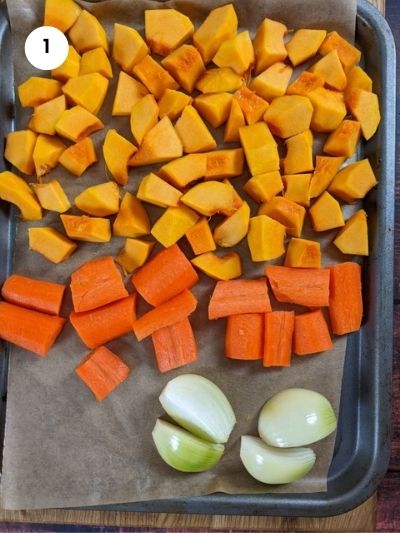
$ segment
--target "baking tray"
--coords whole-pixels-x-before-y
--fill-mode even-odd
[[[243,515],[324,516],[343,513],[359,505],[374,492],[385,473],[388,465],[390,449],[391,386],[392,368],[394,212],[395,97],[395,48],[391,31],[384,17],[366,0],[358,0],[356,27],[356,42],[363,52],[365,68],[374,81],[374,89],[380,97],[382,120],[378,133],[372,140],[362,145],[362,155],[369,158],[379,179],[379,187],[370,194],[365,202],[369,223],[371,253],[363,268],[365,319],[361,330],[348,336],[337,436],[334,454],[328,477],[328,489],[326,493],[292,494],[229,495],[220,493],[193,498],[161,500],[117,505],[89,507],[93,509],[124,511]],[[10,31],[5,0],[0,0],[0,129],[2,138],[13,128],[15,107],[11,55]],[[14,208],[0,201],[0,284],[12,271],[12,263],[16,216]],[[4,343],[0,347],[0,442],[3,443],[7,388],[8,347]],[[7,168],[6,162],[1,158],[2,169]]]

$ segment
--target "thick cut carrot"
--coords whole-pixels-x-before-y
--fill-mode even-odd
[[[176,244],[168,248],[164,249],[142,267],[135,272],[132,277],[132,282],[138,293],[151,305],[157,306],[169,300],[186,289],[189,289],[196,284],[199,278],[191,263]]]
[[[0,302],[0,338],[32,352],[40,356],[45,356],[53,345],[61,331],[66,321],[65,319],[57,316],[53,316],[5,302]]]
[[[361,278],[361,268],[357,263],[351,262],[346,262],[334,265],[330,269],[330,295],[329,310],[331,325],[333,333],[340,335],[356,331],[360,328],[363,312],[363,308]]]
[[[191,363],[197,360],[197,349],[194,334],[189,319],[185,319],[170,326],[159,329],[152,334],[152,338],[157,364],[159,371],[163,373],[168,371]]]
[[[133,325],[133,330],[138,340],[140,341],[162,328],[170,326],[187,318],[197,308],[197,300],[190,291],[184,290],[179,294],[148,312],[135,321]]]
[[[125,288],[121,274],[116,265],[112,257],[108,256],[94,259],[85,263],[71,275],[71,286],[72,298],[75,312],[82,312],[92,310],[128,296],[128,292]]]
[[[298,355],[307,355],[321,352],[329,350],[333,347],[329,331],[321,309],[295,316],[294,343],[294,352]]]
[[[328,268],[320,269],[307,269],[268,265],[265,270],[275,297],[278,301],[283,302],[291,303],[313,308],[323,307],[329,305],[329,282],[330,272]]]
[[[264,278],[255,280],[238,280],[218,281],[216,285],[209,304],[208,311],[208,316],[210,320],[237,314],[258,313],[265,313],[271,311],[271,307],[266,280]]]
[[[1,292],[3,298],[8,302],[27,308],[54,315],[59,315],[66,286],[58,283],[35,279],[20,275],[15,274],[7,278],[3,285]]]
[[[295,315],[293,311],[275,311],[270,313],[265,314],[264,356],[263,363],[265,367],[279,366],[280,367],[287,367],[291,366],[292,347],[295,319]]]
[[[132,294],[126,298],[117,301],[99,308],[81,313],[72,312],[70,316],[70,321],[84,344],[88,347],[93,349],[108,342],[132,331],[133,324],[136,318],[135,312],[136,294]]]
[[[107,397],[111,392],[127,379],[130,370],[119,357],[104,346],[100,346],[88,355],[75,370],[76,373],[92,392],[97,400],[100,401]]]
[[[228,316],[227,321],[225,344],[225,354],[229,359],[246,360],[257,360],[263,358],[264,319],[264,313],[248,313],[244,314],[237,314]]]

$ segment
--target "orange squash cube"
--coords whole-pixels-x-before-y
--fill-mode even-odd
[[[117,64],[124,70],[128,72],[131,72],[134,66],[144,58],[149,52],[148,47],[137,30],[128,26],[117,23],[114,23],[113,57]]]
[[[294,34],[290,41],[286,45],[288,56],[293,66],[296,66],[315,56],[325,38],[326,34],[326,30],[304,29],[299,29]]]
[[[284,95],[287,89],[293,70],[291,67],[281,62],[276,62],[251,81],[250,85],[250,89],[254,90],[258,95],[268,101],[270,101],[275,97]]]
[[[339,203],[329,192],[325,191],[314,203],[309,210],[309,214],[314,230],[318,232],[325,231],[335,228],[344,226],[344,221],[342,211]]]
[[[307,268],[321,268],[321,257],[320,242],[297,238],[292,238],[289,243],[285,257],[284,266],[288,267]]]
[[[145,11],[145,30],[146,40],[152,52],[164,56],[166,56],[181,45],[193,35],[194,27],[190,19],[185,15],[174,9],[151,9]]]
[[[31,77],[17,87],[18,94],[21,107],[36,107],[50,100],[52,100],[62,94],[62,84],[57,80],[53,80],[48,78],[36,77]]]
[[[304,207],[286,198],[279,196],[275,196],[268,202],[262,204],[258,211],[258,215],[266,215],[281,223],[286,229],[289,234],[295,237],[300,237],[301,235],[306,212]]]
[[[205,94],[225,92],[233,92],[238,89],[243,85],[243,78],[237,74],[229,67],[225,67],[223,68],[212,68],[205,71],[196,84],[196,89]]]
[[[242,127],[239,130],[240,139],[250,171],[253,176],[276,170],[279,170],[279,156],[276,142],[271,133],[267,125],[262,121],[257,123]]]
[[[133,68],[133,72],[135,75],[157,99],[160,99],[162,95],[167,88],[174,89],[178,89],[179,85],[169,73],[169,72],[153,59],[150,55],[146,55],[142,60],[135,64]]]
[[[324,83],[324,79],[320,76],[316,74],[307,71],[303,71],[295,81],[288,86],[286,93],[288,95],[296,95],[307,96],[308,93],[315,89],[319,87],[323,87]]]
[[[239,103],[237,99],[233,97],[229,114],[225,127],[224,132],[224,142],[239,142],[240,140],[239,131],[240,127],[245,126],[246,124],[245,118]]]
[[[170,162],[160,168],[159,175],[176,187],[183,188],[192,182],[204,177],[207,171],[207,153],[202,154],[190,154]]]
[[[80,63],[80,68],[79,75],[82,76],[86,74],[98,73],[105,77],[105,78],[110,79],[113,77],[112,68],[108,57],[105,50],[101,47],[95,49],[87,51],[82,55]]]
[[[85,172],[88,167],[97,162],[97,158],[93,142],[90,137],[87,137],[69,147],[60,155],[59,163],[70,172],[76,176],[80,176]]]
[[[314,110],[312,115],[311,124],[311,129],[317,132],[329,132],[335,130],[346,116],[346,108],[343,95],[344,94],[321,87],[308,93],[308,97],[310,100]]]
[[[188,95],[180,91],[170,89],[166,89],[158,103],[159,111],[159,115],[160,119],[166,116],[172,121],[176,120],[181,114],[186,106],[190,105],[192,102],[192,98]]]
[[[343,228],[337,234],[333,242],[338,249],[344,254],[348,254],[368,256],[369,254],[368,232],[367,215],[363,209],[361,209],[353,214],[346,222]]]
[[[87,51],[100,47],[104,48],[108,54],[109,48],[107,35],[103,27],[94,15],[85,10],[82,10],[75,22],[69,31],[69,38],[72,44],[77,51],[77,52],[81,54]]]
[[[130,116],[132,108],[140,99],[148,93],[147,88],[142,84],[127,74],[123,71],[120,71],[112,111],[112,116]]]
[[[276,195],[283,191],[283,182],[279,171],[273,171],[255,176],[254,176],[247,181],[243,186],[243,190],[257,202],[268,202]]]
[[[319,53],[324,56],[333,50],[337,51],[340,60],[344,68],[345,72],[349,71],[353,67],[360,61],[361,56],[361,52],[338,34],[336,31],[329,32],[319,48]]]
[[[313,107],[307,97],[294,95],[292,96],[285,95],[276,98],[272,101],[264,116],[264,118],[274,135],[284,138],[291,137],[301,133],[309,129],[313,113]]]
[[[283,181],[285,184],[285,190],[284,197],[292,201],[305,207],[308,207],[310,203],[310,192],[309,194],[310,181],[312,176],[311,172],[306,174],[299,174],[283,175]]]
[[[339,58],[337,50],[333,50],[324,56],[309,69],[311,73],[321,76],[324,80],[326,86],[339,91],[343,91],[347,83],[347,78]]]
[[[353,88],[347,95],[347,103],[351,113],[356,120],[360,122],[362,134],[367,141],[375,134],[381,119],[378,98],[376,94],[359,88]]]
[[[321,156],[317,155],[314,172],[311,180],[310,189],[310,198],[318,197],[323,192],[327,189],[346,157],[337,157]]]
[[[51,71],[52,77],[64,83],[70,79],[79,75],[80,69],[81,56],[78,53],[73,46],[70,45],[68,54],[66,59],[63,64],[56,68]]]
[[[242,75],[254,64],[255,59],[253,45],[248,31],[244,31],[234,36],[231,37],[222,43],[212,61],[219,67],[231,67],[237,74]]]
[[[207,218],[201,218],[198,222],[187,231],[185,235],[195,255],[200,255],[204,253],[211,252],[215,250],[216,246]]]
[[[211,180],[229,178],[241,175],[243,171],[244,159],[244,154],[242,148],[236,149],[217,150],[206,153],[206,167],[205,180],[213,179]]]
[[[287,52],[284,41],[284,38],[288,31],[285,25],[277,21],[265,18],[258,27],[255,38],[253,43],[256,60],[256,74],[258,74],[277,62],[282,61],[287,57]]]
[[[323,150],[324,152],[333,156],[343,156],[349,159],[355,153],[360,137],[360,123],[352,120],[344,120],[329,136],[324,145]]]
[[[195,47],[191,45],[182,45],[163,59],[161,63],[186,91],[192,92],[198,80],[205,70],[205,67],[201,55]]]
[[[289,138],[285,141],[287,152],[285,157],[283,160],[283,166],[285,174],[294,174],[304,172],[312,171],[314,167],[313,160],[313,136],[310,130],[307,130],[299,134]]]
[[[175,129],[182,143],[184,153],[191,153],[202,152],[214,149],[217,145],[215,140],[197,111],[193,106],[186,106],[175,125]]]
[[[51,100],[50,100],[34,108],[32,116],[28,124],[29,128],[36,132],[51,135],[55,135],[56,131],[56,124],[66,109],[66,97],[63,95]]]
[[[268,103],[264,99],[260,97],[253,91],[243,85],[239,90],[235,92],[234,97],[238,102],[248,125],[254,124],[259,121],[264,114],[268,107]]]
[[[364,159],[351,164],[350,164],[338,172],[331,183],[328,190],[336,196],[349,203],[360,199],[364,198],[369,191],[377,184],[377,180],[368,159]]]
[[[198,110],[201,116],[206,120],[215,128],[217,128],[226,122],[229,116],[233,96],[229,93],[219,93],[215,94],[203,94],[195,98],[193,102],[194,107]]]

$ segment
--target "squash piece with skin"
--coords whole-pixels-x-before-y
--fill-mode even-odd
[[[317,232],[329,230],[335,228],[344,226],[344,221],[342,211],[338,201],[326,191],[325,191],[309,209],[309,215],[312,222],[313,228]]]
[[[217,144],[204,122],[197,111],[193,106],[187,106],[183,111],[180,117],[175,124],[175,129],[182,143],[184,153],[191,153],[202,152],[215,149]]]
[[[320,47],[319,52],[323,57],[333,50],[337,51],[339,58],[346,72],[356,65],[360,60],[361,56],[361,52],[342,37],[334,30],[326,35],[326,37]]]
[[[325,191],[328,187],[344,161],[346,157],[337,157],[321,156],[317,155],[314,172],[310,184],[310,199],[317,197]]]
[[[36,228],[28,228],[29,249],[40,254],[53,263],[58,264],[68,259],[78,247],[76,243],[72,241],[51,227],[38,227]]]
[[[179,85],[169,73],[166,69],[165,69],[150,56],[147,55],[133,67],[133,73],[147,88],[155,97],[156,99],[160,99],[165,90],[169,88],[172,89],[178,89]]]
[[[85,215],[81,216],[77,216],[61,214],[60,217],[68,237],[76,240],[89,242],[102,243],[109,242],[111,239],[110,219],[90,217]]]
[[[28,175],[33,174],[35,166],[34,165],[33,154],[37,139],[37,134],[30,130],[19,130],[21,131],[8,132],[6,139],[6,145],[4,155],[5,159],[20,171]]]
[[[264,122],[260,122],[239,128],[240,139],[250,171],[253,176],[280,169],[279,168],[279,156],[276,142],[267,126]]]
[[[283,191],[283,183],[281,175],[279,171],[274,171],[257,175],[249,179],[243,186],[243,190],[257,202],[268,202],[276,195]]]
[[[29,78],[17,87],[21,107],[36,107],[50,100],[52,100],[62,94],[62,86],[59,81],[47,78],[37,77],[34,76]]]
[[[196,212],[184,205],[178,205],[180,206],[167,208],[161,216],[155,222],[151,230],[153,237],[165,247],[169,247],[176,243],[181,238],[197,223],[199,216]]]
[[[368,232],[367,215],[363,209],[361,209],[355,213],[346,221],[344,226],[338,233],[333,242],[338,249],[344,254],[348,254],[368,256],[369,254]]]
[[[248,233],[250,217],[250,208],[246,201],[242,203],[235,213],[228,217],[216,226],[213,233],[215,242],[222,247],[232,247],[239,243]]]
[[[238,102],[248,125],[254,124],[259,121],[266,111],[268,107],[268,103],[264,99],[257,95],[255,91],[250,90],[247,86],[242,86],[239,90],[235,92],[234,97]]]
[[[82,10],[78,4],[72,0],[46,0],[44,12],[44,26],[51,26],[55,27],[65,33],[76,21]]]
[[[125,185],[128,181],[128,162],[133,155],[137,150],[136,146],[135,146],[119,134],[115,129],[112,129],[107,132],[103,146],[103,154],[106,165],[112,176],[118,184]]]
[[[259,207],[258,215],[266,215],[281,223],[282,225],[286,227],[287,233],[295,237],[300,237],[301,235],[306,212],[305,208],[281,196],[275,196],[270,201],[263,204]]]
[[[256,60],[256,74],[258,74],[277,62],[283,61],[287,56],[287,52],[284,41],[284,38],[288,31],[287,27],[283,24],[277,21],[265,18],[258,27],[255,38],[253,43]]]
[[[381,120],[379,105],[378,96],[374,93],[358,88],[353,88],[348,92],[346,101],[352,115],[360,124],[363,137],[368,141],[375,133]]]
[[[33,113],[28,125],[31,129],[38,133],[52,135],[56,135],[56,124],[66,109],[66,100],[64,94],[52,100],[50,100],[34,108]]]
[[[349,158],[355,153],[359,139],[360,141],[361,126],[359,122],[351,120],[344,120],[329,136],[323,147],[324,152],[333,156],[341,156]]]
[[[134,238],[143,236],[150,233],[150,222],[146,210],[140,201],[133,194],[126,192],[122,200],[118,214],[113,225],[113,232],[115,236],[118,236]]]
[[[79,177],[85,172],[88,167],[97,162],[97,158],[93,142],[90,137],[87,137],[69,147],[60,155],[59,163],[70,172],[74,175]]]
[[[78,53],[82,54],[87,51],[100,47],[104,48],[107,53],[109,52],[109,47],[106,33],[99,21],[94,15],[83,9],[76,21],[69,31],[69,37],[73,46],[74,46]]]
[[[150,10],[145,10],[145,30],[146,40],[152,52],[164,56],[166,56],[181,45],[193,35],[194,27],[190,19],[185,15],[174,9],[152,9]]]
[[[198,110],[201,116],[206,120],[216,129],[227,121],[230,111],[233,96],[229,93],[217,93],[215,94],[204,94],[196,97],[193,102],[194,107]]]
[[[188,95],[180,91],[170,89],[166,89],[158,103],[159,111],[159,117],[160,119],[166,116],[172,120],[170,121],[174,121],[179,118],[185,107],[191,104],[192,98]]]
[[[192,92],[195,86],[197,81],[204,72],[205,68],[201,55],[195,47],[191,45],[182,45],[171,53],[161,61],[162,64],[186,91]]]
[[[159,108],[153,95],[147,94],[136,103],[132,108],[130,118],[131,133],[139,146],[141,144],[146,133],[152,129],[158,123]]]
[[[63,87],[63,92],[73,104],[79,105],[94,114],[97,114],[101,108],[103,104],[108,90],[109,82],[106,78],[99,73],[95,72],[90,74],[81,75],[75,78],[71,78]]]
[[[229,216],[233,214],[241,205],[242,201],[237,199],[231,187],[223,183],[216,181],[208,181],[194,186],[181,197],[181,202],[204,216],[210,216],[219,213]]]
[[[313,136],[311,130],[307,130],[290,138],[286,139],[285,143],[287,151],[286,156],[283,160],[283,166],[285,174],[293,174],[312,171],[314,167],[313,158]]]
[[[333,50],[324,56],[309,69],[310,72],[320,76],[324,79],[325,85],[331,88],[339,91],[343,91],[347,83],[347,78],[339,58],[339,56],[336,50]]]
[[[316,74],[307,71],[303,71],[295,81],[288,86],[286,93],[288,95],[294,95],[307,96],[307,94],[313,90],[324,86],[324,78]]]
[[[95,49],[87,51],[82,55],[80,65],[80,69],[79,74],[80,76],[88,74],[97,73],[101,74],[105,78],[109,79],[113,78],[113,74],[111,64],[105,50],[101,47]]]
[[[127,238],[124,247],[119,253],[115,259],[116,262],[121,265],[126,272],[130,274],[135,270],[145,264],[155,243],[138,239],[131,239]]]
[[[197,256],[191,260],[192,264],[211,278],[219,280],[228,280],[240,277],[242,273],[241,262],[240,256],[235,252],[229,253],[223,256],[217,256],[214,252],[209,252]]]
[[[230,112],[225,126],[224,133],[224,142],[240,142],[239,129],[246,125],[245,117],[238,101],[235,97],[232,101],[231,106]]]
[[[212,61],[219,67],[231,67],[237,74],[242,75],[254,64],[255,60],[253,45],[248,30],[231,37],[222,43]]]
[[[60,158],[66,147],[62,141],[56,137],[41,134],[38,136],[33,153],[33,157],[36,175],[39,179],[56,167]]]
[[[244,159],[244,154],[241,148],[226,150],[217,150],[206,153],[207,161],[207,167],[205,177],[206,180],[211,180],[229,178],[241,175],[243,171]]]
[[[348,165],[337,173],[331,183],[328,189],[332,194],[345,201],[350,203],[356,200],[363,199],[370,190],[377,184],[377,180],[368,159],[364,159]]]
[[[133,106],[148,93],[147,88],[142,84],[124,72],[120,70],[117,87],[113,104],[112,116],[130,116]]]
[[[32,190],[24,180],[12,172],[6,171],[0,172],[0,199],[15,204],[21,212],[22,217],[26,220],[40,220],[42,217],[42,209]]]
[[[185,235],[195,255],[199,255],[205,253],[214,251],[216,249],[216,245],[207,219],[206,217],[200,219],[197,223],[188,230]]]
[[[305,207],[308,207],[310,203],[310,196],[309,192],[310,182],[312,176],[311,172],[306,174],[295,174],[287,175],[283,176],[283,180],[285,184],[285,190],[284,197],[296,203]]]
[[[190,154],[170,162],[160,168],[159,172],[160,176],[176,187],[181,188],[185,187],[194,181],[196,181],[204,177],[207,171],[207,153],[202,154]]]
[[[32,184],[32,187],[43,209],[63,213],[69,210],[71,206],[70,202],[61,185],[57,180],[53,179],[47,183]]]
[[[311,102],[314,111],[313,112],[311,122],[311,128],[316,132],[329,132],[335,130],[343,120],[347,113],[345,104],[343,94],[335,91],[332,91],[323,87],[320,87],[308,93],[307,95]]]
[[[91,134],[104,128],[104,124],[93,114],[82,107],[78,105],[70,109],[64,111],[61,115],[56,124],[56,132],[63,137],[74,142],[78,142]]]
[[[288,86],[293,70],[291,67],[281,62],[277,62],[269,67],[258,75],[257,77],[253,78],[249,86],[253,90],[261,97],[270,102],[273,98],[284,95]]]
[[[229,67],[225,67],[221,68],[211,68],[204,72],[204,73],[198,81],[195,88],[204,94],[210,94],[224,92],[233,92],[239,89],[243,84],[243,78],[236,73]]]
[[[273,134],[282,138],[287,138],[301,133],[309,129],[313,114],[313,107],[307,97],[295,95],[286,95],[276,98],[272,101],[265,114],[264,119],[270,128]]]
[[[98,217],[103,217],[118,213],[119,209],[119,189],[117,184],[113,182],[107,182],[89,187],[79,194],[75,199],[75,205],[82,211],[88,214]]]
[[[325,38],[327,33],[325,30],[307,29],[299,29],[294,34],[290,41],[286,45],[289,58],[293,66],[296,66],[315,56]]]
[[[80,71],[80,67],[81,57],[72,45],[69,45],[69,51],[66,59],[63,64],[56,68],[51,71],[52,77],[64,83],[70,79],[75,77],[79,75]]]
[[[250,219],[249,228],[247,239],[252,261],[257,262],[272,260],[282,256],[285,252],[284,243],[286,232],[286,227],[279,222],[265,215],[258,215]]]
[[[117,64],[124,70],[131,73],[133,67],[145,57],[150,52],[147,45],[139,33],[135,29],[128,26],[117,23],[114,23],[113,57]]]
[[[305,268],[321,268],[321,251],[320,242],[297,238],[292,238],[289,243],[285,257],[284,266],[288,267]]]
[[[175,188],[158,176],[153,173],[151,173],[142,178],[137,193],[137,198],[142,201],[164,208],[172,206],[174,207],[178,206],[182,193],[182,192]]]

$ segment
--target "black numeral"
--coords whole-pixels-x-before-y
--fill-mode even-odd
[[[49,40],[50,39],[47,38],[43,39],[43,40],[45,44],[45,53],[49,53]]]

